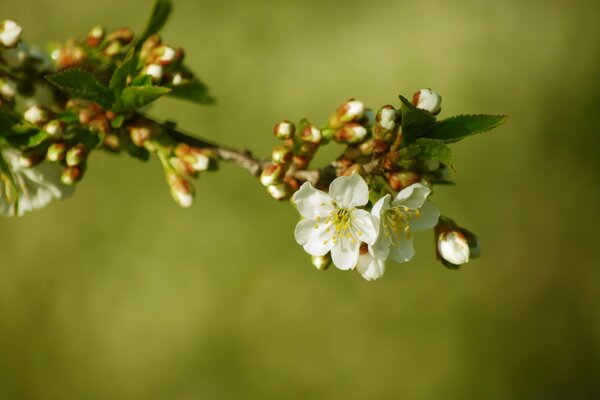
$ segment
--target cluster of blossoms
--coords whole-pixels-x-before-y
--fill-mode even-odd
[[[435,185],[451,184],[450,175],[454,168],[449,144],[494,128],[506,121],[503,115],[461,115],[441,120],[435,118],[441,111],[441,96],[430,89],[418,90],[410,100],[400,96],[401,104],[397,107],[388,104],[374,110],[353,97],[339,106],[323,126],[317,126],[304,118],[296,124],[285,119],[274,126],[274,136],[281,141],[268,160],[256,159],[249,151],[233,149],[190,136],[178,130],[172,121],[158,122],[147,115],[148,106],[165,95],[201,104],[212,103],[206,87],[184,63],[184,50],[166,45],[158,34],[171,10],[171,0],[156,0],[150,21],[141,35],[137,36],[127,27],[108,32],[96,26],[83,38],[70,40],[47,54],[21,40],[22,28],[11,19],[0,23],[0,214],[17,217],[71,194],[74,185],[83,178],[91,154],[99,150],[111,153],[124,153],[144,161],[154,156],[161,162],[172,198],[182,207],[191,207],[195,193],[191,180],[202,172],[215,170],[219,161],[229,162],[250,171],[276,200],[291,200],[303,218],[295,228],[295,239],[312,257],[314,267],[325,269],[332,263],[341,270],[355,269],[368,281],[383,276],[387,260],[402,263],[413,259],[413,232],[434,229],[437,258],[448,268],[455,269],[480,254],[477,237],[441,213],[429,200]],[[331,143],[344,146],[340,156],[322,168],[312,168],[311,164],[320,148]]]

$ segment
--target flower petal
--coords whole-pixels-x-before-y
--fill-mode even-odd
[[[395,261],[399,263],[407,262],[411,260],[414,255],[413,241],[412,237],[404,237],[399,241],[394,243],[394,244],[390,249],[390,258]]]
[[[366,281],[372,281],[380,278],[384,275],[385,269],[385,261],[380,260],[374,257],[371,254],[367,253],[359,257],[356,267],[357,270]]]
[[[386,195],[379,199],[373,206],[371,212],[372,215],[379,219],[381,215],[381,213],[387,211],[391,206],[390,201],[391,203],[391,196],[390,194],[386,194]]]
[[[316,217],[327,217],[334,209],[331,197],[325,192],[315,189],[310,182],[305,182],[296,193],[292,196],[292,200],[295,204],[299,213],[304,217],[310,219],[316,219]]]
[[[381,260],[387,260],[389,256],[391,243],[390,239],[381,231],[375,243],[371,246],[369,246],[369,252],[375,257]]]
[[[348,209],[365,205],[369,199],[369,191],[367,183],[364,180],[359,174],[354,174],[351,176],[342,176],[334,179],[329,188],[329,193],[332,199],[337,202],[339,207]]]
[[[334,245],[329,229],[331,228],[331,224],[318,224],[315,220],[304,219],[297,224],[294,232],[296,241],[301,245],[308,254],[315,256],[322,256],[328,253]]]
[[[394,205],[403,205],[409,208],[414,209],[419,209],[423,204],[431,191],[429,188],[419,183],[415,183],[399,192],[396,197],[392,203]]]
[[[349,239],[344,237],[340,239],[336,245],[331,249],[332,260],[334,264],[337,268],[341,270],[345,270],[354,269],[358,260],[359,254],[359,249],[360,245],[358,241],[353,242]]]
[[[359,209],[355,209],[351,211],[352,229],[353,233],[357,238],[366,243],[371,245],[375,243],[379,234],[379,220],[366,211]]]
[[[409,223],[412,231],[422,231],[433,228],[437,223],[440,216],[440,212],[438,208],[432,203],[427,200],[419,210],[419,216],[410,220]]]

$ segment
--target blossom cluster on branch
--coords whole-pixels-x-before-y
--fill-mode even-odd
[[[170,0],[157,0],[146,28],[137,36],[127,27],[108,32],[98,25],[81,38],[74,38],[45,52],[24,42],[22,26],[11,19],[0,23],[0,215],[19,216],[72,194],[74,185],[84,177],[90,155],[97,151],[125,154],[144,161],[154,157],[161,163],[172,198],[182,207],[192,206],[195,191],[191,180],[204,172],[217,170],[219,162],[228,162],[245,169],[258,179],[272,197],[278,200],[291,200],[302,217],[295,230],[296,241],[311,255],[314,266],[323,270],[331,263],[341,270],[356,269],[367,281],[382,277],[387,259],[402,263],[413,258],[413,232],[434,229],[436,254],[445,266],[454,270],[480,254],[476,236],[441,214],[429,199],[435,185],[448,185],[454,168],[450,144],[501,125],[507,117],[502,115],[462,115],[440,120],[441,96],[430,89],[418,90],[410,100],[402,96],[397,106],[386,104],[372,110],[354,97],[342,103],[322,126],[303,119],[297,123],[285,120],[274,125],[274,136],[282,142],[273,149],[270,159],[255,158],[248,150],[231,148],[184,133],[171,121],[160,122],[148,116],[146,107],[165,95],[204,105],[214,101],[205,85],[186,63],[183,49],[167,45],[158,34],[166,22],[172,7]],[[311,163],[320,148],[331,143],[344,145],[342,153],[323,168],[312,168]]]

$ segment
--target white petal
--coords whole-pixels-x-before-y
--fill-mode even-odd
[[[334,264],[338,269],[342,270],[346,270],[353,269],[356,265],[358,259],[359,253],[359,242],[352,243],[351,239],[345,238],[341,238],[335,246],[331,250],[332,260]]]
[[[331,198],[329,195],[322,191],[315,189],[310,182],[305,182],[296,193],[292,196],[292,200],[295,204],[300,214],[304,217],[310,219],[315,219],[318,217],[327,217],[334,209]]]
[[[419,183],[415,183],[399,192],[394,200],[392,204],[395,205],[403,205],[409,208],[414,209],[419,209],[423,204],[431,191],[429,188]]]
[[[341,208],[347,208],[347,209],[365,205],[368,201],[369,193],[368,185],[359,174],[354,174],[351,176],[342,176],[334,179],[329,188],[329,193],[332,199],[337,202],[338,206]]]
[[[412,231],[422,231],[433,228],[437,223],[440,215],[440,211],[434,204],[427,200],[419,210],[419,216],[410,220],[409,223]]]
[[[441,235],[437,245],[439,254],[446,260],[455,265],[461,265],[469,261],[470,251],[467,240],[463,234],[459,232],[454,232],[452,231]]]
[[[390,258],[395,261],[399,263],[407,262],[411,260],[414,255],[413,241],[412,237],[403,237],[400,241],[395,243],[390,249]]]
[[[363,255],[360,255],[357,263],[356,270],[360,273],[362,277],[368,281],[372,281],[380,278],[384,275],[385,269],[385,261],[380,260],[374,257],[371,254],[367,253]]]
[[[371,246],[369,246],[369,251],[372,255],[381,260],[387,260],[389,258],[391,242],[390,240],[381,230],[376,242]]]
[[[360,209],[355,209],[351,211],[352,228],[352,234],[362,241],[370,245],[374,244],[379,234],[379,220],[377,219],[368,212]],[[360,235],[357,233],[360,232]]]
[[[317,224],[315,220],[304,219],[297,224],[295,230],[295,238],[298,243],[303,246],[304,250],[309,254],[315,256],[322,256],[328,253],[333,246],[332,234],[326,230],[331,229],[331,224]]]
[[[390,207],[391,194],[386,194],[386,195],[378,200],[373,206],[371,212],[372,215],[379,219],[381,215],[381,213],[387,211]]]

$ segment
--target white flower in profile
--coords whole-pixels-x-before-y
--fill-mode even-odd
[[[372,255],[366,248],[364,252],[361,247],[361,253],[359,257],[356,269],[364,279],[368,281],[372,281],[380,278],[384,275],[386,267],[385,260],[381,260]]]
[[[27,212],[43,208],[55,199],[60,199],[71,194],[74,188],[65,185],[60,182],[62,168],[57,164],[45,161],[33,167],[23,167],[19,161],[19,154],[16,150],[10,149],[1,149],[1,154],[4,160],[11,171],[12,177],[16,185],[17,193],[14,193],[9,177],[0,174],[0,215],[11,216],[22,216]],[[15,204],[18,197],[18,208]]]
[[[303,246],[305,251],[312,256],[323,256],[330,252],[334,264],[338,269],[345,270],[356,268],[359,257],[359,249],[362,242],[372,245],[376,241],[379,231],[379,226],[375,218],[368,212],[357,207],[367,205],[369,198],[369,189],[363,178],[357,174],[339,177],[329,185],[329,194],[314,188],[310,182],[304,183],[292,198],[299,212],[305,218],[295,227],[295,238],[298,243]]]
[[[434,227],[439,219],[440,213],[437,207],[425,199],[431,192],[429,188],[419,183],[415,183],[399,192],[394,199],[388,194],[377,201],[370,212],[380,221],[380,234],[375,244],[369,247],[369,254],[380,261],[386,261],[388,257],[397,262],[401,263],[409,261],[414,255],[412,232],[426,230]]]

